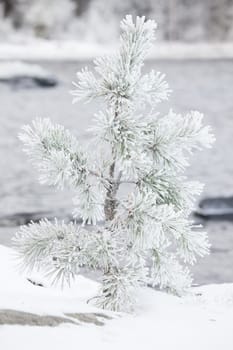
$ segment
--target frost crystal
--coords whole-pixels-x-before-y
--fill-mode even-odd
[[[95,74],[85,69],[77,74],[78,82],[74,82],[74,102],[81,100],[89,101],[95,98],[105,99],[106,109],[96,114],[91,130],[100,155],[105,155],[97,162],[93,162],[90,156],[84,152],[75,137],[61,126],[52,124],[48,119],[38,119],[30,126],[24,127],[20,138],[40,175],[40,181],[61,188],[68,187],[74,191],[74,216],[82,218],[83,226],[42,220],[39,224],[32,224],[21,228],[14,240],[24,266],[31,268],[41,266],[51,274],[55,280],[68,281],[78,273],[80,265],[100,270],[104,273],[100,294],[95,298],[97,305],[114,310],[132,310],[136,290],[140,285],[151,284],[180,295],[191,285],[192,280],[187,265],[195,263],[198,256],[202,257],[209,252],[209,245],[206,234],[192,224],[189,218],[196,196],[199,195],[202,187],[199,183],[187,181],[183,173],[188,164],[188,158],[194,150],[210,147],[214,140],[209,126],[202,126],[203,115],[195,110],[185,115],[175,114],[171,109],[166,116],[160,116],[155,110],[159,102],[169,99],[170,90],[163,74],[154,72],[143,75],[142,70],[145,58],[154,41],[156,24],[153,20],[146,21],[144,17],[137,17],[135,23],[130,15],[121,22],[120,50],[113,56],[95,60]]]

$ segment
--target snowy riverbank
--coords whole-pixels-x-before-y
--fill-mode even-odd
[[[0,323],[5,319],[7,324],[0,326],[0,338],[1,350],[12,350],[16,348],[31,350],[32,346],[34,350],[54,348],[58,350],[83,348],[84,349],[140,349],[146,344],[147,349],[157,349],[166,350],[172,348],[182,350],[197,350],[218,349],[231,350],[233,346],[232,324],[233,310],[233,284],[211,285],[191,289],[189,294],[183,299],[150,289],[141,290],[138,296],[138,305],[133,315],[104,312],[87,304],[87,300],[94,296],[98,289],[98,283],[83,277],[78,277],[72,288],[62,290],[50,287],[45,282],[45,287],[36,286],[26,280],[26,276],[20,275],[16,270],[14,250],[0,246]],[[59,324],[61,318],[67,319],[58,326],[59,330],[55,327],[48,327],[48,318],[42,316],[50,315],[50,320],[56,320],[55,324],[51,321],[51,326]],[[26,322],[37,324],[41,326],[29,326]],[[33,278],[43,283],[44,281],[34,276]]]
[[[29,39],[25,41],[0,42],[0,60],[41,60],[65,61],[86,60],[91,60],[97,56],[101,56],[116,51],[116,46],[115,44],[108,46],[92,42],[81,42],[72,40],[66,41],[34,39]],[[168,60],[173,59],[233,59],[233,46],[231,42],[219,43],[196,43],[164,42],[157,42],[147,59],[164,59]]]

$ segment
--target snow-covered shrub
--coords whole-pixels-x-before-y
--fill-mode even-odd
[[[23,9],[23,25],[27,28],[31,29],[36,36],[49,38],[53,36],[53,32],[57,36],[61,36],[63,32],[67,30],[70,22],[73,19],[75,10],[75,3],[71,0],[34,0],[26,3]]]
[[[165,115],[158,114],[157,107],[160,102],[168,99],[170,90],[163,74],[153,71],[144,75],[142,71],[144,60],[154,40],[156,24],[151,20],[146,21],[144,17],[137,17],[135,23],[130,15],[121,22],[120,50],[113,56],[106,56],[95,60],[95,74],[86,68],[77,73],[78,81],[74,83],[74,103],[80,100],[89,101],[95,98],[102,99],[107,107],[96,115],[91,129],[94,138],[95,152],[94,157],[84,151],[75,137],[61,125],[53,125],[49,119],[36,119],[31,126],[25,126],[20,136],[31,159],[40,176],[41,183],[52,185],[60,189],[67,187],[74,190],[75,217],[82,217],[83,226],[55,221],[54,224],[43,219],[40,223],[22,227],[15,239],[17,249],[24,266],[31,268],[41,267],[57,280],[68,281],[79,272],[79,266],[87,266],[91,269],[103,270],[103,281],[100,294],[96,299],[97,305],[114,310],[130,310],[134,303],[135,290],[142,285],[151,284],[180,295],[190,286],[192,281],[187,264],[194,264],[198,256],[203,256],[209,252],[209,245],[206,234],[189,221],[189,216],[194,204],[195,197],[200,194],[202,187],[199,183],[187,181],[183,173],[188,164],[188,156],[195,150],[210,147],[214,139],[209,127],[202,125],[203,115],[195,110],[184,115],[177,114],[171,110]]]

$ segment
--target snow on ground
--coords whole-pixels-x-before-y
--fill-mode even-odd
[[[68,61],[81,60],[87,60],[95,58],[95,57],[114,52],[118,44],[109,45],[105,45],[93,42],[82,42],[73,40],[63,41],[36,39],[29,39],[25,41],[7,42],[0,42],[0,60],[57,60],[59,61],[64,60]],[[151,59],[216,59],[222,58],[231,59],[233,58],[233,46],[231,42],[219,43],[198,43],[164,42],[157,42],[154,46],[148,58]]]
[[[233,284],[224,284],[222,285],[212,285],[192,288],[188,296],[180,298],[147,288],[140,291],[138,298],[138,305],[133,315],[108,313],[113,318],[104,321],[105,325],[100,327],[93,324],[63,324],[57,327],[49,327],[9,325],[0,326],[0,350],[22,349],[26,350],[53,349],[60,350],[67,349],[71,350],[76,349],[142,349],[140,348],[166,350],[171,349],[188,350],[216,350],[222,348],[226,350],[233,350]],[[88,313],[93,312],[104,312],[87,304],[87,300],[94,296],[98,289],[98,283],[81,276],[78,277],[72,288],[62,290],[48,286],[42,287],[35,286],[26,280],[25,275],[20,275],[16,268],[15,254],[12,249],[0,246],[0,309],[12,309],[34,313],[41,315],[54,315],[61,316],[68,312]]]
[[[45,60],[60,61],[67,60],[65,61],[81,60],[92,59],[98,56],[113,52],[113,48],[111,47],[93,43],[83,43],[75,41],[62,41],[31,39],[30,41],[15,43],[0,43],[0,60],[28,60],[26,61],[35,60]]]
[[[31,64],[18,61],[15,61],[11,62],[0,62],[0,80],[9,80],[22,77],[27,78],[33,77],[34,78],[43,78],[41,79],[51,78],[51,74],[48,71],[37,64]]]

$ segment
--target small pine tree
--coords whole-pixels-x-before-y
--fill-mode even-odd
[[[170,110],[166,116],[160,116],[155,110],[159,102],[168,99],[170,91],[163,74],[152,71],[146,75],[142,74],[143,61],[154,40],[155,22],[138,16],[134,24],[131,16],[127,16],[121,23],[120,47],[118,53],[111,57],[107,56],[94,61],[97,77],[86,68],[77,74],[78,82],[74,84],[75,88],[72,92],[75,102],[82,100],[89,101],[95,98],[102,98],[106,103],[106,109],[96,114],[92,131],[95,143],[95,159],[82,150],[76,138],[62,126],[53,124],[47,119],[39,119],[34,121],[32,126],[25,126],[20,136],[31,159],[40,176],[40,182],[61,188],[68,187],[75,191],[74,202],[75,206],[74,217],[81,217],[83,222],[82,227],[72,222],[68,224],[43,220],[39,224],[32,223],[21,228],[14,240],[23,265],[30,268],[41,267],[53,276],[55,281],[69,281],[78,273],[81,266],[103,271],[103,279],[100,293],[96,298],[97,305],[113,310],[130,310],[134,303],[135,290],[141,285],[150,284],[180,295],[191,285],[192,280],[187,265],[195,263],[197,256],[203,256],[209,252],[209,245],[206,234],[197,229],[189,219],[195,198],[201,191],[202,186],[195,182],[188,182],[183,174],[188,164],[187,156],[194,150],[210,146],[214,139],[208,126],[202,127],[202,114],[196,111],[191,112],[183,116]]]

